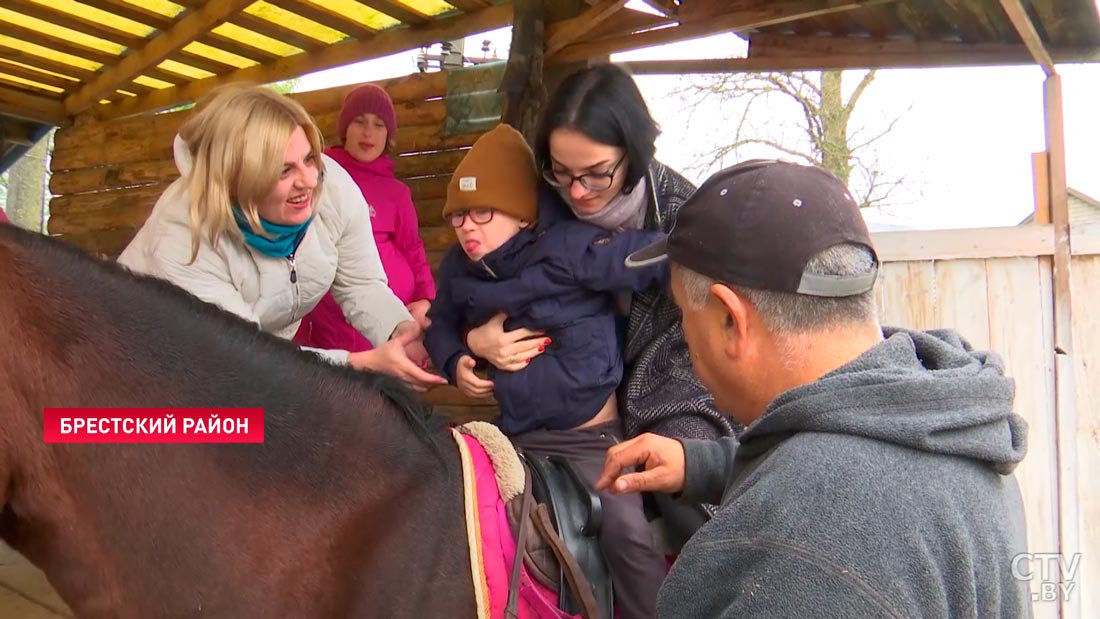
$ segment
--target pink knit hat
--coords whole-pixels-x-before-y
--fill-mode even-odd
[[[346,137],[347,126],[358,116],[369,113],[376,115],[383,121],[387,130],[387,140],[392,146],[396,141],[396,115],[392,100],[386,91],[382,87],[369,83],[361,86],[349,92],[344,98],[339,118],[339,138],[342,142]]]

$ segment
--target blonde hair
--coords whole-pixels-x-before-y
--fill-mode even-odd
[[[294,130],[299,127],[303,129],[310,144],[318,171],[318,182],[312,197],[315,205],[320,198],[324,171],[322,159],[323,138],[313,119],[298,102],[267,87],[243,84],[230,84],[211,91],[198,105],[192,115],[178,131],[187,145],[194,164],[189,174],[192,250],[191,261],[195,261],[203,232],[215,248],[222,235],[227,235],[243,243],[243,236],[235,221],[233,213],[234,204],[238,205],[254,233],[266,235],[260,223],[258,206],[271,192],[279,180],[288,143]]]

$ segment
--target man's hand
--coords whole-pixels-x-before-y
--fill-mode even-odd
[[[456,367],[456,384],[462,393],[472,398],[484,399],[489,397],[493,394],[494,384],[492,381],[482,379],[475,374],[474,370],[476,363],[474,359],[468,355],[463,355],[459,360]]]
[[[609,490],[615,493],[640,492],[659,492],[671,494],[682,491],[685,483],[685,454],[683,446],[678,440],[647,433],[636,438],[613,446],[608,450],[603,471],[594,488],[599,491]],[[623,472],[634,467],[645,469],[638,472]]]

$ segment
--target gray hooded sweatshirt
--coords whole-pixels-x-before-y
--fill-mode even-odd
[[[732,441],[683,441],[688,464],[684,499],[720,502],[719,512],[690,539],[673,567],[659,595],[659,617],[739,618],[1017,618],[1030,616],[1028,586],[1012,577],[1012,558],[1026,549],[1023,506],[1012,471],[1025,455],[1026,422],[1012,411],[1014,385],[996,354],[975,352],[954,332],[885,330],[886,339],[856,359],[815,382],[781,394],[743,435],[740,447]]]

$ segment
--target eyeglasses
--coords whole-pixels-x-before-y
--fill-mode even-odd
[[[556,188],[571,188],[574,183],[579,181],[582,187],[590,191],[604,191],[610,188],[613,182],[615,173],[626,158],[625,152],[607,173],[590,173],[574,176],[566,172],[557,172],[552,169],[543,170],[543,175],[548,184]]]
[[[445,217],[452,227],[459,228],[463,225],[467,215],[474,224],[488,224],[492,219],[495,211],[491,208],[477,208],[468,210],[460,210],[449,213]]]

